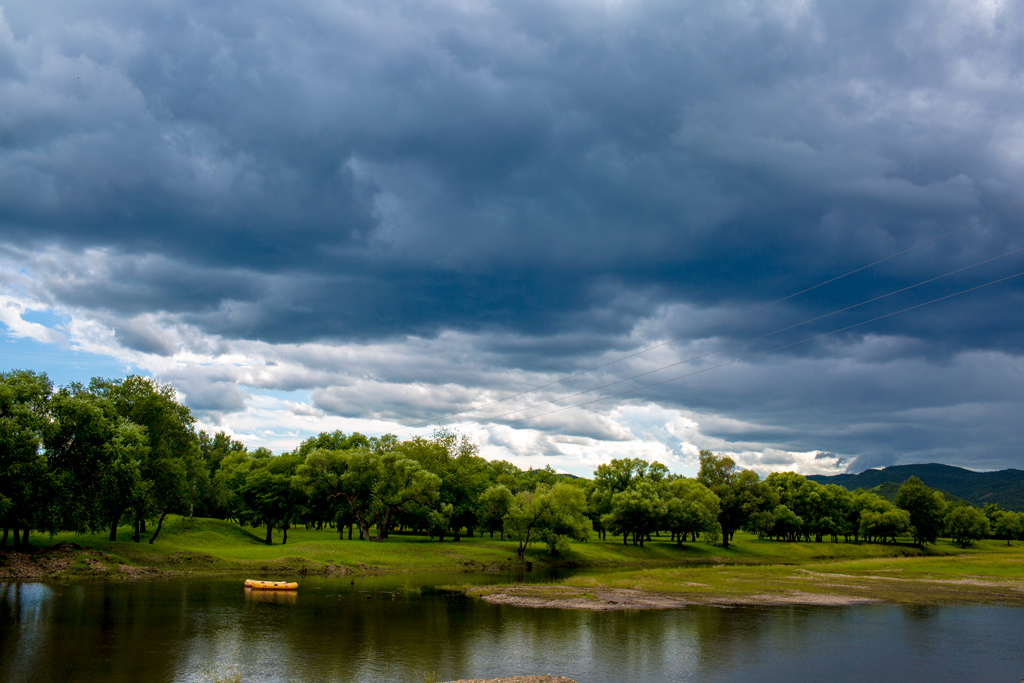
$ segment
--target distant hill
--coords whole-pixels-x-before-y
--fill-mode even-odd
[[[890,502],[894,502],[897,494],[903,482],[886,482],[868,490],[877,495]],[[951,502],[963,501],[964,500],[945,491],[934,489],[939,491],[943,496],[946,501]]]
[[[824,484],[836,484],[850,490],[861,488],[870,489],[886,484],[900,484],[915,475],[928,487],[940,490],[979,506],[994,503],[1007,510],[1024,511],[1024,470],[1010,469],[991,472],[978,472],[958,467],[933,463],[931,464],[899,465],[880,469],[870,469],[858,474],[824,475],[811,475],[806,478]]]

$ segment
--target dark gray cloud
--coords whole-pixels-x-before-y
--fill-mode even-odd
[[[109,325],[124,347],[166,356],[244,341],[366,345],[470,335],[472,362],[413,366],[396,353],[374,365],[373,378],[396,384],[508,387],[583,369],[658,340],[696,333],[663,355],[664,363],[764,334],[1023,246],[1020,209],[820,289],[707,331],[707,325],[844,273],[1021,201],[1024,9],[1019,3],[922,2],[800,3],[438,3],[140,4],[110,0],[97,3],[54,2],[5,6],[0,44],[0,244],[33,257],[37,300],[87,313]],[[1018,375],[1024,345],[1024,278],[745,361],[739,365],[631,397],[749,419],[751,441],[773,440],[793,451],[825,449],[857,457],[856,465],[899,460],[909,449],[922,457],[997,465],[1015,458]],[[1019,255],[730,350],[726,359],[777,348],[1024,270]],[[380,389],[377,406],[361,407],[354,384],[325,388],[308,373],[275,374],[269,385],[318,389],[317,403],[327,411],[419,417],[461,401],[459,388],[418,398]],[[211,409],[242,406],[240,395],[210,377],[186,392]],[[567,385],[581,389],[652,367],[637,361]],[[970,424],[990,429],[990,447],[974,445]],[[942,429],[971,414],[957,441]],[[579,433],[612,438],[589,422]]]

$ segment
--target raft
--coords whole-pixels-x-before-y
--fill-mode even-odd
[[[245,587],[257,590],[297,590],[298,586],[298,582],[268,581],[247,579],[244,583]]]

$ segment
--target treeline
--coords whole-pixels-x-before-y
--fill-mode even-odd
[[[393,534],[424,534],[442,541],[480,532],[515,539],[520,558],[530,543],[543,542],[553,554],[566,550],[570,541],[611,534],[638,545],[664,532],[679,544],[701,537],[727,546],[740,528],[775,540],[892,542],[908,534],[920,545],[948,536],[965,546],[977,537],[1022,538],[1022,516],[987,505],[983,511],[961,502],[951,503],[913,477],[903,484],[893,504],[872,493],[819,484],[792,472],[774,473],[763,480],[752,470],[738,470],[731,459],[702,450],[698,477],[691,479],[672,474],[663,464],[619,458],[597,468],[593,480],[561,476],[549,469],[523,471],[508,462],[484,460],[469,440],[447,430],[403,441],[392,435],[375,438],[340,432],[322,433],[303,442],[295,451],[275,456],[265,448],[250,450],[224,433],[196,432],[190,410],[178,402],[172,388],[138,376],[54,388],[45,374],[20,370],[0,374],[0,517],[3,527],[2,544],[27,545],[29,530],[47,533],[108,531],[114,541],[120,525],[130,523],[136,543],[153,523],[157,524],[148,542],[156,541],[165,516],[171,513],[228,519],[265,530],[267,544],[296,525],[335,529],[341,538],[383,541]]]

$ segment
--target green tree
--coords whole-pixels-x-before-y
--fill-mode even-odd
[[[989,522],[983,512],[971,506],[961,505],[953,508],[946,516],[944,521],[946,533],[958,544],[964,549],[973,541],[987,537],[990,533]]]
[[[1024,532],[1024,520],[1020,514],[1012,511],[997,511],[991,523],[992,532],[997,538],[1006,539],[1008,547],[1011,540],[1020,538]]]
[[[909,514],[915,544],[923,547],[924,543],[935,543],[943,524],[943,514],[945,502],[940,492],[933,491],[924,485],[918,477],[912,476],[900,487],[895,498],[895,505],[901,509],[906,510]]]
[[[110,450],[105,447],[112,433],[112,411],[105,400],[94,394],[78,383],[72,383],[54,393],[49,403],[51,420],[44,433],[45,452],[59,495],[58,515],[60,528],[81,533],[89,531],[95,532],[105,528],[108,521],[98,505],[102,483],[101,475],[105,471]]]
[[[484,530],[488,531],[493,538],[494,531],[500,531],[502,540],[504,540],[504,519],[515,500],[514,496],[505,485],[498,484],[486,489],[480,498],[481,520]]]
[[[876,539],[884,544],[890,541],[895,544],[897,537],[911,531],[910,513],[905,510],[897,508],[883,499],[873,496],[878,500],[869,502],[871,506],[861,511],[859,529],[860,535],[864,536],[867,540]]]
[[[664,522],[667,529],[676,536],[677,545],[681,545],[686,539],[687,534],[691,534],[695,543],[698,534],[712,530],[716,526],[720,511],[719,498],[705,486],[693,479],[679,477],[664,482],[662,486],[662,495],[666,509]]]
[[[340,451],[358,448],[370,448],[372,440],[368,437],[358,432],[354,432],[349,436],[339,429],[332,432],[322,432],[315,436],[303,441],[296,451],[303,459],[315,450],[333,450]]]
[[[517,494],[514,502],[506,516],[504,526],[506,534],[518,542],[517,556],[521,561],[529,544],[537,540],[544,540],[552,551],[558,551],[564,548],[568,539],[586,540],[589,523],[585,515],[586,499],[581,489],[565,483],[557,483],[552,487],[542,484],[532,491],[522,491]]]
[[[14,546],[27,544],[29,528],[35,528],[52,532],[56,531],[57,521],[53,505],[54,496],[53,483],[47,463],[40,451],[43,433],[49,422],[49,402],[53,387],[46,375],[25,370],[0,373],[0,521],[3,531],[0,547],[7,545],[8,530],[14,528]],[[25,529],[23,537],[19,536],[19,528]]]
[[[701,450],[700,455],[700,467],[697,480],[718,496],[720,500],[719,522],[722,532],[722,545],[727,549],[736,530],[747,524],[753,514],[759,511],[773,509],[778,500],[777,495],[751,470],[744,470],[737,472],[734,461],[726,456],[719,456],[707,450]]]
[[[415,460],[425,469],[438,476],[440,480],[439,502],[453,506],[450,521],[454,541],[459,541],[463,527],[469,535],[480,520],[479,500],[488,485],[491,470],[486,461],[477,454],[478,449],[466,436],[444,429],[436,431],[430,440],[415,438],[400,444],[395,448],[406,456]]]
[[[393,513],[413,505],[428,507],[437,501],[440,478],[422,468],[416,461],[404,457],[398,452],[375,453],[365,448],[356,448],[345,451],[314,450],[298,469],[297,477],[307,491],[318,490],[333,499],[344,502],[358,525],[364,539],[371,540],[370,529],[374,524],[377,528],[376,541],[384,541]]]
[[[105,455],[99,475],[99,495],[96,502],[99,508],[99,513],[109,524],[109,541],[117,541],[117,529],[126,510],[145,509],[147,496],[153,483],[143,479],[142,466],[150,451],[148,439],[144,428],[124,418],[118,418],[115,423],[110,437],[103,447]],[[136,525],[136,542],[139,529]]]
[[[155,542],[167,514],[173,512],[191,515],[201,492],[209,487],[209,475],[200,450],[199,440],[194,430],[194,419],[187,407],[178,402],[175,390],[168,385],[162,385],[152,379],[133,375],[121,380],[94,378],[90,383],[90,390],[112,408],[115,415],[145,428],[149,444],[148,454],[140,464],[141,476],[149,484],[146,496],[134,510],[135,540],[139,540],[148,520],[158,519],[158,527],[149,542]]]
[[[613,459],[608,463],[599,465],[594,474],[594,479],[588,490],[588,502],[587,515],[592,521],[594,530],[604,539],[607,530],[603,521],[614,519],[612,499],[617,494],[624,492],[635,483],[643,480],[658,485],[668,476],[668,469],[660,463],[653,463],[637,458],[631,459]]]
[[[631,534],[633,544],[643,547],[646,536],[662,522],[666,512],[666,507],[654,485],[650,481],[638,480],[632,482],[626,489],[611,496],[611,511],[602,517],[602,524],[611,531],[623,534],[623,544],[626,544]]]

